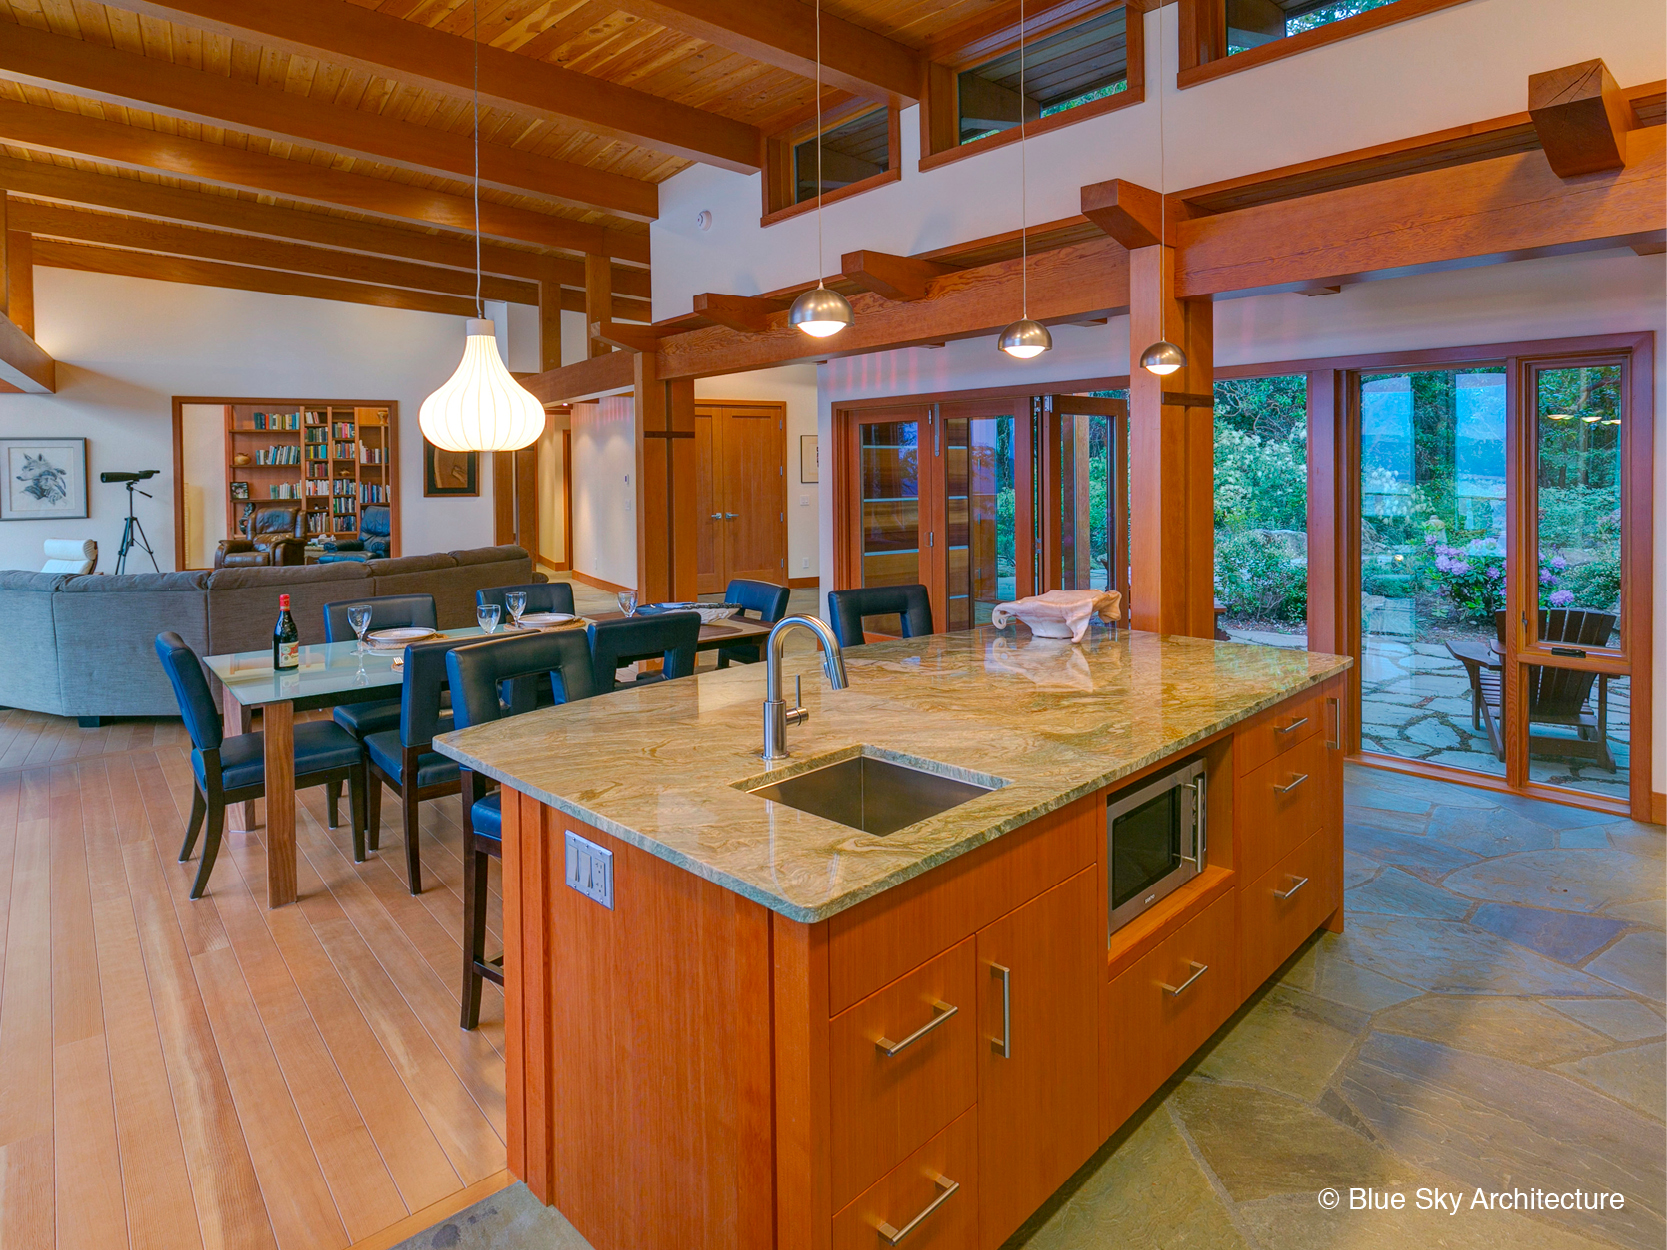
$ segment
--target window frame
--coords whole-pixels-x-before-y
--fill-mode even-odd
[[[793,153],[796,147],[818,135],[814,112],[808,117],[801,117],[765,136],[762,187],[763,208],[760,225],[766,227],[816,209],[816,196],[796,203],[790,200],[795,177]],[[823,135],[858,117],[883,109],[887,115],[888,139],[888,168],[883,172],[821,195],[821,204],[830,204],[900,180],[902,160],[900,110],[863,97],[851,97],[823,110],[821,129]]]

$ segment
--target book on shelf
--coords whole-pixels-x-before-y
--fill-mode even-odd
[[[356,437],[356,428],[354,422],[334,422],[332,429],[332,437],[338,439],[351,439]]]
[[[387,502],[388,490],[387,486],[367,483],[361,483],[360,488],[360,503],[380,504]]]
[[[301,428],[301,418],[299,413],[275,413],[253,412],[251,420],[251,425],[247,428],[257,431],[282,431],[295,430]]]
[[[350,442],[334,442],[332,459],[350,461],[354,459],[354,445]]]
[[[265,449],[257,449],[254,453],[254,463],[261,466],[274,465],[297,465],[301,463],[300,448],[292,445],[288,446],[275,445]]]
[[[295,483],[281,483],[269,485],[269,499],[295,499],[300,497],[299,486]]]

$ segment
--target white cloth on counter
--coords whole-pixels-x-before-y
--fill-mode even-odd
[[[1023,621],[1036,636],[1047,638],[1069,638],[1073,643],[1082,641],[1095,614],[1108,624],[1120,618],[1120,595],[1117,591],[1091,590],[1055,590],[1015,601],[998,604],[992,611],[991,625],[1002,629],[1014,618]]]

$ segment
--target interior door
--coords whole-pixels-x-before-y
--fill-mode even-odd
[[[858,518],[848,538],[853,543],[858,586],[888,586],[920,583],[932,587],[932,563],[927,557],[932,527],[932,428],[929,408],[915,406],[907,408],[863,411],[856,425],[858,460],[856,479]],[[867,618],[865,633],[876,636],[899,637],[902,623],[895,616]],[[934,622],[942,620],[938,603],[934,601]]]
[[[980,1247],[994,1250],[1081,1165],[1097,1147],[1097,972],[1103,971],[1104,941],[1096,943],[1096,868],[1088,868],[977,933],[980,1040],[979,1113]]]
[[[719,466],[717,447],[721,418],[717,410],[696,408],[694,428],[696,459],[696,495],[695,508],[697,520],[696,557],[697,594],[720,593],[726,584],[723,560],[723,514],[721,504],[721,484],[714,480]]]
[[[722,433],[721,450],[724,513],[723,534],[725,581],[735,578],[786,583],[785,413],[781,405],[725,407],[721,410]]]

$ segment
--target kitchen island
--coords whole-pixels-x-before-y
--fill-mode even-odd
[[[1341,927],[1341,657],[1096,628],[1080,646],[1039,639],[1016,625],[869,645],[846,653],[849,689],[829,691],[815,655],[789,657],[787,675],[802,675],[809,722],[789,729],[790,759],[760,759],[762,666],[729,668],[480,726],[436,739],[436,749],[503,783],[506,1048],[510,1168],[601,1250],[629,1247],[869,1247],[906,1234],[912,1246],[995,1248],[1127,1118],[1317,926]],[[1106,797],[1193,756],[1204,761],[1210,842],[1203,870],[1132,921],[1108,933]],[[974,797],[883,837],[748,792],[859,755],[960,781]]]

